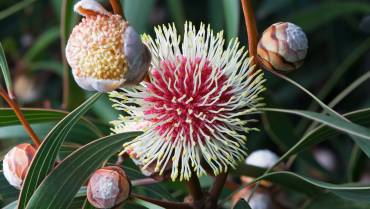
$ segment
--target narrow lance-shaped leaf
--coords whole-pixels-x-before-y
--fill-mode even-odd
[[[233,209],[251,209],[251,208],[247,202],[244,200],[242,199],[238,201],[236,205],[235,205]]]
[[[54,127],[49,133],[39,148],[31,164],[23,186],[21,192],[19,199],[18,209],[23,209],[26,205],[31,196],[36,189],[40,183],[48,174],[53,167],[60,147],[65,139],[69,132],[82,116],[94,103],[102,94],[100,93],[96,93],[85,102],[69,114]]]
[[[260,181],[264,179],[268,180],[273,182],[300,192],[306,193],[306,194],[310,193],[313,195],[317,195],[320,191],[322,192],[329,191],[343,198],[358,201],[370,202],[369,195],[370,197],[370,186],[364,186],[353,184],[346,184],[338,185],[324,182],[296,174],[292,172],[284,171],[279,172],[274,172],[258,177],[251,183]]]
[[[138,136],[141,132],[129,132],[105,137],[94,141],[84,146],[77,150],[59,164],[40,185],[31,198],[26,208],[29,209],[64,209],[68,207],[72,201],[74,196],[79,189],[86,181],[93,171],[97,169],[112,155],[118,152],[122,148],[122,144]]]
[[[3,77],[5,81],[8,93],[8,94],[12,95],[12,82],[9,69],[5,55],[5,53],[3,49],[1,42],[0,44],[0,66],[2,73]]]

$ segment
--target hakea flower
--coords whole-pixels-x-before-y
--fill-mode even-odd
[[[140,35],[118,14],[113,14],[104,9],[99,3],[94,0],[81,0],[75,4],[74,10],[84,17],[80,23],[74,27],[66,45],[66,57],[69,64],[71,66],[73,75],[76,82],[81,88],[91,91],[109,92],[119,87],[130,85],[135,85],[143,80],[149,68],[151,56],[148,49],[141,41]]]
[[[144,133],[129,143],[124,144],[125,151],[135,154],[136,158],[142,162],[144,168],[156,164],[155,168],[160,174],[164,172],[168,165],[171,165],[171,180],[189,180],[193,172],[199,176],[206,173],[206,168],[212,169],[215,175],[228,170],[230,166],[233,167],[246,156],[245,143],[247,138],[245,134],[256,129],[247,126],[253,119],[246,119],[246,115],[257,112],[256,108],[262,105],[259,95],[264,89],[263,85],[264,81],[263,75],[260,70],[255,71],[251,65],[251,60],[244,51],[237,40],[230,41],[229,45],[224,50],[223,32],[214,34],[210,27],[206,28],[202,23],[198,31],[189,21],[185,26],[185,33],[181,44],[180,37],[173,25],[157,27],[155,40],[144,34],[143,41],[149,48],[152,54],[152,65],[150,71],[150,82],[144,82],[139,86],[112,92],[110,96],[116,109],[125,111],[129,116],[121,116],[118,120],[113,122],[116,127],[112,130],[116,133],[125,132],[126,126],[130,126],[134,123],[148,125],[143,129]]]

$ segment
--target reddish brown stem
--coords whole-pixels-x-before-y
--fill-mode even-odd
[[[132,180],[131,183],[134,186],[141,186],[145,185],[154,184],[159,182],[161,182],[152,178],[141,178],[143,179]]]
[[[121,5],[120,1],[118,0],[109,0],[110,3],[112,7],[114,13],[117,14],[121,15],[124,19],[125,18],[124,15]]]
[[[131,194],[131,197],[138,199],[140,199],[154,204],[168,209],[192,209],[192,208],[189,204],[185,203],[180,203],[176,202],[166,201],[155,199],[140,195],[136,194]]]
[[[188,187],[189,192],[192,197],[194,202],[195,202],[199,201],[203,199],[203,193],[200,185],[199,180],[196,174],[194,173],[193,173],[189,181],[186,182],[186,186]]]
[[[215,177],[214,183],[212,187],[209,192],[210,194],[211,199],[217,204],[217,201],[219,197],[226,180],[228,175],[228,173],[222,173]]]
[[[4,89],[0,89],[0,96],[4,98],[4,99],[13,110],[21,123],[24,127],[26,131],[32,140],[37,149],[38,148],[40,144],[40,140],[39,139],[27,121],[20,109],[17,103],[13,100],[12,100]]]
[[[251,0],[241,0],[243,11],[248,38],[248,45],[250,56],[252,56],[253,57],[252,64],[257,65],[257,60],[256,62],[257,54],[258,35],[254,13],[251,2]]]

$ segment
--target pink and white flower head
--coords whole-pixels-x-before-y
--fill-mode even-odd
[[[94,0],[80,0],[74,7],[75,11],[84,17],[80,23],[74,27],[66,46],[66,57],[69,64],[71,66],[73,75],[77,84],[82,88],[89,91],[93,91],[108,92],[123,86],[131,85],[135,85],[143,80],[147,73],[150,63],[151,56],[149,50],[141,41],[139,34],[119,15],[110,13]]]
[[[143,35],[143,40],[152,54],[152,63],[150,71],[150,81],[129,89],[127,88],[110,93],[115,108],[124,111],[130,115],[115,122],[116,128],[124,126],[132,121],[150,121],[152,124],[144,130],[144,133],[132,141],[124,145],[126,150],[134,150],[139,160],[146,166],[156,163],[156,168],[161,174],[172,163],[171,180],[189,180],[193,172],[199,176],[206,174],[206,165],[217,175],[233,167],[246,156],[245,145],[247,138],[245,134],[256,129],[247,126],[253,119],[246,119],[247,115],[255,113],[257,107],[262,105],[259,95],[264,89],[263,85],[264,79],[261,70],[254,71],[250,59],[237,40],[232,40],[224,50],[223,31],[216,34],[202,23],[198,31],[192,23],[186,22],[183,41],[178,34],[174,25],[162,26],[155,28],[156,38],[154,39],[147,35]]]

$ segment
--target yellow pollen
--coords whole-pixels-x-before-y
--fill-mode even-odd
[[[68,61],[75,73],[79,77],[92,77],[98,79],[112,79],[117,80],[122,79],[127,71],[127,62],[126,62],[123,48],[124,44],[123,35],[125,29],[127,25],[119,15],[115,15],[103,16],[100,15],[96,16],[86,16],[73,30],[68,41],[68,44],[66,54]]]

